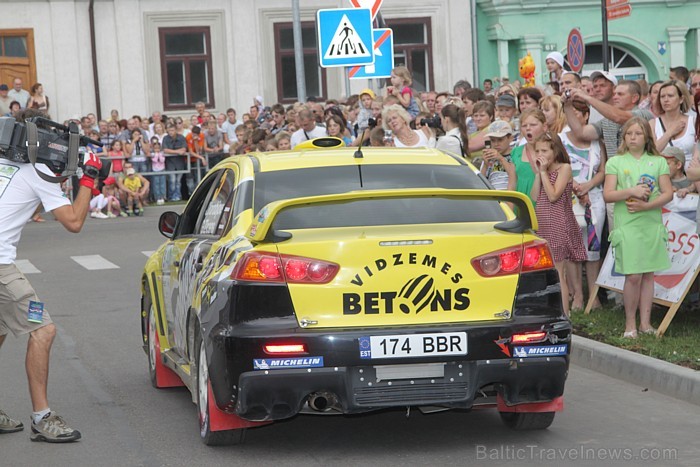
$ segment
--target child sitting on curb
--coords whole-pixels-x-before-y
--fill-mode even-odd
[[[141,191],[142,185],[141,178],[136,175],[135,169],[133,167],[126,169],[126,176],[123,181],[123,184],[126,190],[127,196],[127,214],[130,216],[135,215],[140,217],[143,213],[143,201]],[[135,208],[131,207],[135,204]]]
[[[120,204],[117,195],[116,182],[115,178],[110,176],[105,179],[103,188],[101,193],[93,198],[90,202],[91,219],[92,218],[104,219],[117,217],[121,212]],[[107,215],[102,211],[107,207]]]

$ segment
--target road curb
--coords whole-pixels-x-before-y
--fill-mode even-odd
[[[585,338],[574,334],[571,352],[571,362],[579,366],[599,372],[694,404],[700,405],[700,372],[666,362],[650,357]]]

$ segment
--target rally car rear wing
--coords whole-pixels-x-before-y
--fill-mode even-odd
[[[513,233],[522,233],[529,230],[536,230],[538,226],[533,206],[529,198],[525,195],[518,192],[485,189],[481,190],[470,189],[460,190],[435,188],[425,189],[414,189],[371,190],[355,191],[335,194],[289,199],[272,202],[263,207],[255,217],[246,235],[252,243],[271,242],[278,242],[291,238],[291,234],[287,232],[274,230],[272,227],[275,219],[283,210],[295,207],[318,204],[360,200],[419,197],[463,198],[473,200],[497,201],[503,203],[510,203],[517,208],[513,211],[506,209],[509,220],[497,223],[494,228],[503,231]]]

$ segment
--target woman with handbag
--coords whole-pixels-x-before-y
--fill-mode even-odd
[[[570,158],[572,168],[574,200],[573,207],[587,251],[587,260],[585,264],[589,298],[592,294],[601,265],[600,250],[600,241],[606,214],[606,208],[602,193],[602,186],[605,175],[606,150],[604,145],[597,140],[591,142],[576,138],[572,131],[559,134],[563,144]],[[572,309],[583,309],[584,303],[581,263],[568,262],[567,276],[570,280],[569,289],[573,292]],[[582,101],[574,101],[573,105],[576,116],[583,125],[587,124],[590,113],[589,105]],[[596,296],[593,303],[593,308],[597,308],[601,305]]]

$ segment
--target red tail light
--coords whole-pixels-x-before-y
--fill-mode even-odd
[[[481,276],[488,277],[500,276],[527,272],[539,270],[550,269],[554,267],[554,261],[546,241],[538,240],[527,244],[493,252],[473,259],[471,263],[474,268]]]
[[[274,355],[277,354],[303,354],[307,353],[306,344],[267,344],[262,347],[266,353]]]
[[[291,283],[324,284],[331,281],[340,269],[338,264],[315,259],[267,252],[246,252],[238,261],[231,276],[232,279],[244,281]]]
[[[542,331],[537,331],[535,332],[529,332],[525,333],[515,334],[511,337],[511,344],[525,344],[541,342],[545,340],[547,336],[546,332]]]

